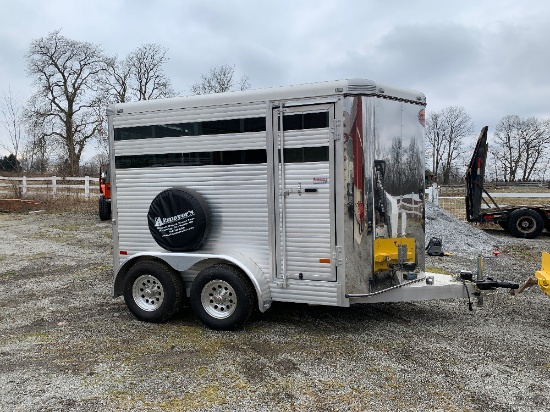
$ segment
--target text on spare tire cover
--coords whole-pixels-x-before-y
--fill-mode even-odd
[[[169,217],[154,217],[154,224],[159,233],[163,237],[167,237],[175,235],[189,231],[194,229],[195,217],[195,211],[191,209],[184,213]]]

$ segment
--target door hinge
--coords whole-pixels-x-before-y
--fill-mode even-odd
[[[334,124],[331,130],[332,137],[334,141],[337,141],[341,139],[342,127],[341,128],[342,123],[341,120],[336,120],[335,118],[334,123]]]
[[[339,266],[342,265],[342,247],[338,246],[336,246],[333,255],[333,259],[335,266]]]

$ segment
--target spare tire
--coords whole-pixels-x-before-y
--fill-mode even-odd
[[[206,240],[210,229],[210,209],[200,194],[189,188],[180,187],[167,189],[157,195],[152,201],[147,216],[149,229],[151,234],[158,245],[167,250],[176,252],[193,251],[202,247]]]

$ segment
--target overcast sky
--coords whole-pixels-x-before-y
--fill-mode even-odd
[[[91,0],[84,2],[72,0],[0,0],[3,6],[0,15],[0,92],[10,92],[24,101],[34,92],[26,72],[25,56],[32,41],[60,29],[62,36],[74,40],[94,43],[108,53],[122,58],[143,44],[156,43],[168,49],[169,62],[164,69],[180,95],[189,94],[189,87],[211,68],[225,64],[234,65],[238,75],[248,74],[252,88],[256,88],[360,77],[391,85],[420,90],[427,96],[428,111],[438,111],[447,106],[463,106],[474,122],[476,133],[487,124],[492,132],[500,118],[506,115],[549,117],[550,110],[550,2],[539,0],[510,1],[506,0],[470,1],[349,0],[315,1],[284,0],[274,1],[250,0]],[[6,143],[5,130],[0,129],[0,139]]]

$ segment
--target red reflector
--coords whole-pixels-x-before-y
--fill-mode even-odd
[[[330,264],[331,262],[332,261],[328,258],[323,258],[319,259],[319,262],[323,264]]]
[[[483,218],[485,218],[485,220],[491,220],[495,217],[492,215],[487,215]]]
[[[119,254],[122,255],[128,255],[128,252],[124,250],[120,250]]]

